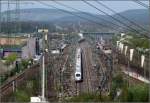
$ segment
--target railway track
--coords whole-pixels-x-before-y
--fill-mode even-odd
[[[63,59],[65,60],[62,61],[65,62],[65,69],[63,71],[63,80],[62,78],[63,82],[62,81],[63,85],[63,98],[70,97],[71,97],[82,94],[83,93],[93,93],[97,91],[98,85],[98,80],[96,70],[94,70],[92,63],[92,51],[88,43],[86,42],[81,42],[83,43],[79,43],[78,47],[82,47],[81,48],[83,51],[83,56],[82,54],[83,62],[83,81],[81,82],[75,82],[74,75],[74,66],[70,67],[67,65],[70,65],[70,58],[71,58],[69,54],[64,53],[64,58],[68,58],[68,60]],[[75,63],[71,64],[74,65],[74,64]]]
[[[86,77],[85,75],[86,79],[87,87],[88,92],[92,92],[91,81],[91,77],[92,77],[90,69],[93,69],[89,67],[91,66],[89,66],[90,64],[89,60],[88,49],[89,48],[85,48],[88,50],[86,51],[85,49],[83,53],[84,55],[84,60],[85,66],[84,71],[85,69],[85,73]]]
[[[63,89],[66,96],[64,97],[71,97],[77,95],[79,95],[83,93],[96,93],[99,87],[100,84],[102,88],[103,91],[107,86],[106,68],[105,66],[101,61],[100,59],[99,62],[100,66],[101,64],[100,69],[100,75],[101,73],[100,79],[97,73],[97,71],[98,70],[94,69],[92,59],[92,51],[90,45],[89,46],[88,42],[84,41],[85,42],[79,43],[78,47],[80,47],[81,48],[83,52],[82,51],[83,55],[82,56],[83,60],[82,58],[83,66],[83,81],[81,82],[75,82],[74,77],[74,67],[70,68],[66,67],[66,70],[64,70],[64,74],[66,74],[62,77],[68,77],[62,82],[64,82]],[[66,63],[66,66],[69,62],[69,59]],[[103,57],[102,60],[104,59]],[[100,81],[98,80],[101,79]]]
[[[94,55],[93,55],[95,58],[96,66],[97,70],[98,82],[97,81],[98,85],[98,89],[96,90],[102,91],[106,91],[108,88],[108,83],[107,85],[108,81],[108,75],[109,77],[108,73],[108,69],[110,69],[106,66],[108,65],[106,61],[106,58],[107,56],[102,55],[102,51],[94,48],[97,48],[95,47],[91,48],[93,49]]]
[[[66,50],[68,51],[64,53],[64,58],[67,58],[62,61],[63,62],[63,66],[62,66],[64,69],[62,71],[63,74],[62,79],[63,77],[62,81],[63,91],[62,89],[63,94],[63,98],[66,98],[76,96],[78,91],[80,91],[76,88],[78,88],[76,82],[75,84],[74,73],[74,66],[72,65],[74,65],[71,61],[71,60],[73,57],[72,58],[72,53],[70,52],[72,49],[73,48],[72,45]]]
[[[96,70],[94,70],[93,64],[92,60],[93,62],[92,55],[92,51],[90,46],[88,42],[85,41],[81,43],[80,44],[79,46],[81,47],[83,55],[83,82],[79,83],[81,84],[81,91],[79,92],[84,93],[94,93],[98,87],[97,83],[98,81]]]
[[[81,88],[82,83],[76,83],[78,82],[75,83],[76,87],[76,95],[77,97],[80,93],[81,95],[81,91],[82,87]]]
[[[7,80],[4,84],[0,86],[0,98],[1,100],[0,101],[2,102],[6,101],[4,100],[10,98],[8,97],[7,96],[14,92],[14,90],[25,83],[25,81],[29,79],[29,78],[34,76],[38,74],[39,68],[39,64],[34,64],[36,65],[30,66],[32,67],[25,70],[19,74],[12,77]]]

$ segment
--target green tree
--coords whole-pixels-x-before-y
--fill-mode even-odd
[[[7,66],[8,65],[12,64],[15,60],[16,62],[17,56],[17,54],[16,53],[12,53],[10,54],[5,58]]]
[[[29,61],[27,60],[22,60],[22,63],[21,61],[23,68],[23,69],[27,68],[27,67],[29,63]]]
[[[123,85],[123,79],[122,74],[117,74],[113,79],[114,84],[115,82],[116,88],[121,88]]]
[[[114,99],[116,96],[118,88],[119,89],[124,89],[126,87],[126,83],[124,79],[123,78],[122,74],[120,73],[118,74],[116,74],[113,78],[111,88],[110,95],[111,99]]]

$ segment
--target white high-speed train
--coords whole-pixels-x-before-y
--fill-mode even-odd
[[[75,80],[76,82],[81,81],[82,81],[82,76],[83,78],[82,73],[82,53],[81,48],[77,48],[76,53],[76,58],[75,71]]]

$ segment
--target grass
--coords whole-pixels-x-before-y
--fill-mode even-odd
[[[37,96],[38,95],[37,92],[38,94],[39,84],[39,80],[37,78],[33,78],[29,80],[28,80],[25,85],[23,85],[15,90],[15,92],[11,94],[10,98],[9,96],[10,100],[7,101],[16,102],[30,102],[30,97],[33,96]],[[10,99],[13,98],[12,100]]]
[[[89,93],[84,93],[82,94],[81,94],[77,96],[71,98],[66,101],[69,102],[94,102],[107,101],[111,101],[109,97],[110,96],[102,95],[100,96],[99,94]]]
[[[14,93],[15,99],[15,101],[20,102],[29,102],[30,100],[30,95],[27,95],[29,94],[25,91],[20,89],[18,90]]]

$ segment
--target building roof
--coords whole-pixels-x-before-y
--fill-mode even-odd
[[[21,48],[4,48],[3,51],[6,52],[10,52],[8,51],[13,52],[21,52]]]

